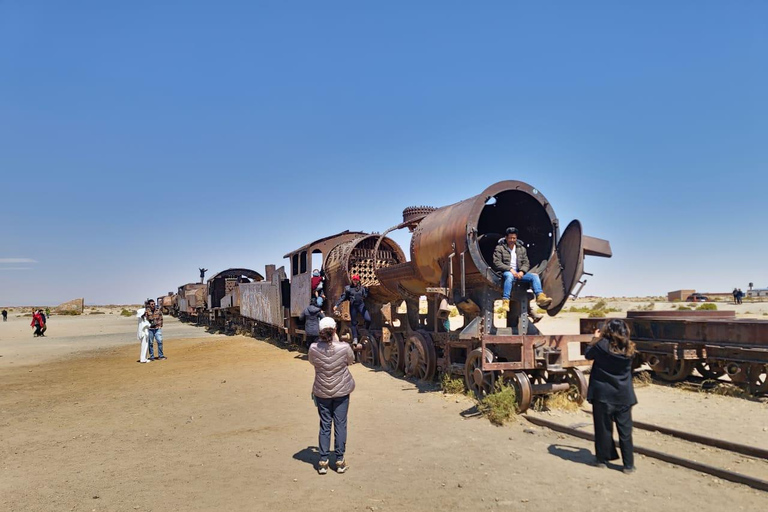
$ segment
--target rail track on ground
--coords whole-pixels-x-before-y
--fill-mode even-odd
[[[768,461],[768,450],[753,446],[741,444],[639,421],[633,421],[634,429],[661,434],[666,439],[672,438],[684,441],[695,446],[712,448],[746,460],[761,461]],[[716,477],[728,481],[741,484],[763,491],[768,492],[768,481],[760,478],[702,462],[686,457],[636,444],[634,444],[634,452],[645,456]],[[574,437],[589,441],[594,441],[594,434],[581,429],[590,425],[583,423],[572,425],[567,425],[529,414],[524,414],[523,417],[532,424]],[[592,414],[588,409],[583,411]]]

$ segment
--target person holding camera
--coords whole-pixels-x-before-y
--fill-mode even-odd
[[[167,359],[163,352],[163,343],[162,334],[163,318],[162,311],[158,308],[157,308],[154,300],[150,299],[148,302],[148,308],[146,312],[146,318],[149,322],[149,335],[148,339],[149,349],[149,360],[155,360],[153,346],[153,340],[156,340],[157,344],[157,360],[163,360]]]
[[[631,341],[629,328],[623,320],[615,318],[607,321],[601,328],[595,331],[595,336],[585,354],[585,359],[593,361],[588,390],[587,399],[592,405],[595,437],[596,466],[605,468],[608,462],[619,458],[613,439],[613,424],[617,426],[623,468],[623,472],[629,474],[635,472],[633,449],[631,409],[637,402],[632,380],[632,364],[636,345]]]

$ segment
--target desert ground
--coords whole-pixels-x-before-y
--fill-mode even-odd
[[[498,428],[477,414],[474,401],[462,395],[444,395],[437,386],[426,386],[355,364],[351,369],[358,385],[351,402],[347,457],[351,467],[347,474],[316,475],[317,414],[310,399],[313,370],[302,353],[249,337],[216,335],[167,317],[164,329],[166,360],[139,365],[134,319],[120,316],[118,308],[104,308],[104,314],[51,317],[47,338],[32,338],[28,317],[16,310],[0,328],[0,510],[15,511],[244,511],[263,510],[282,511],[331,509],[368,511],[475,510],[585,511],[603,508],[616,511],[767,510],[768,494],[638,455],[635,475],[590,466],[592,444],[536,427],[520,418]],[[768,449],[768,403],[761,401],[706,394],[653,384],[637,388],[639,403],[634,412],[636,419]],[[670,443],[657,434],[636,431],[635,442],[768,480],[768,463],[680,442]],[[540,323],[543,332],[577,332],[579,314],[565,313]],[[537,413],[562,423],[589,429],[590,415],[582,411]],[[739,307],[760,318],[768,310],[745,304]],[[579,299],[576,306],[589,305],[590,299]]]

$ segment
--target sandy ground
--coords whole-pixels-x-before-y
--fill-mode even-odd
[[[619,511],[764,510],[768,505],[768,494],[639,456],[635,475],[590,467],[591,444],[517,422],[498,428],[474,414],[473,402],[466,398],[449,396],[356,364],[351,370],[358,384],[351,403],[348,454],[349,473],[317,476],[312,465],[316,460],[317,414],[309,398],[313,371],[302,355],[251,338],[214,336],[169,319],[165,328],[167,362],[135,363],[134,320],[107,315],[54,319],[48,339],[34,339],[25,329],[19,338],[14,321],[0,325],[3,358],[0,373],[0,511],[243,510],[455,510],[576,511],[603,508]],[[638,388],[637,418],[680,428],[693,425],[702,433],[767,446],[768,410],[766,404],[733,398],[708,396],[660,386]],[[737,461],[714,452],[706,460],[724,465],[750,465],[748,474],[764,475],[765,463]],[[568,424],[589,423],[588,414],[553,413],[551,417]],[[638,443],[661,442],[638,432]],[[682,453],[698,448],[682,446]]]

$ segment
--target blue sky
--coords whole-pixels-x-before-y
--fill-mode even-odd
[[[586,270],[595,273],[583,293],[602,295],[658,295],[677,288],[724,292],[751,282],[768,287],[765,195],[768,183],[768,3],[760,1],[590,2],[410,2],[42,1],[0,0],[0,304],[51,304],[81,296],[89,303],[134,303],[197,279],[199,265],[214,271],[237,265],[259,270],[306,242],[345,229],[381,231],[397,223],[403,208],[413,204],[445,205],[476,194],[497,180],[518,179],[535,185],[549,198],[563,224],[580,218],[587,234],[611,240],[613,259],[587,259]]]

